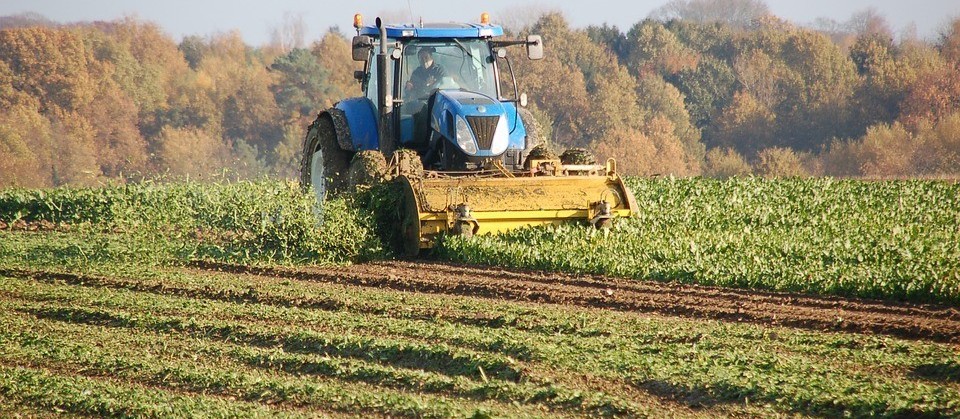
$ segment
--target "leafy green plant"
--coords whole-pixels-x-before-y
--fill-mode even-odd
[[[960,184],[930,181],[871,182],[827,179],[781,179],[741,178],[722,181],[702,179],[633,179],[628,182],[638,201],[639,216],[618,221],[610,231],[597,231],[577,224],[523,229],[499,236],[486,236],[469,239],[447,237],[437,253],[443,258],[468,263],[612,275],[665,281],[901,300],[960,304]]]
[[[15,406],[76,414],[131,416],[296,416],[317,411],[369,415],[424,417],[468,416],[479,411],[497,417],[636,417],[669,411],[675,416],[955,416],[960,408],[956,379],[956,351],[952,345],[857,334],[847,334],[561,306],[387,290],[314,280],[200,271],[175,267],[129,268],[121,274],[46,276],[8,272],[0,277],[0,399]],[[112,270],[109,266],[94,267],[94,271]]]
[[[381,257],[385,251],[374,231],[374,220],[370,214],[342,199],[325,202],[321,215],[313,195],[302,191],[296,183],[279,181],[245,181],[230,183],[145,183],[95,188],[60,188],[48,190],[11,189],[0,192],[0,220],[8,225],[44,223],[71,230],[71,236],[84,238],[73,243],[72,249],[86,260],[92,255],[104,259],[129,257],[171,262],[195,258],[211,258],[244,262],[261,261],[283,262],[340,263]]]

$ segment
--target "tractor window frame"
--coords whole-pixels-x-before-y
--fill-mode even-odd
[[[379,80],[377,74],[377,57],[380,49],[379,42],[375,42],[375,46],[371,50],[371,54],[368,59],[364,70],[367,76],[366,84],[364,92],[364,96],[373,102],[375,106],[379,106],[378,97],[378,86]],[[387,79],[395,85],[397,81],[393,78],[398,72],[395,65],[390,57],[393,51],[397,49],[395,40],[388,38],[388,50],[387,54],[388,58],[387,63],[388,70]],[[387,93],[393,95],[393,91]]]
[[[412,40],[404,44],[400,61],[400,73],[397,78],[397,96],[405,102],[409,99],[404,97],[404,87],[416,68],[421,67],[416,54],[421,47],[433,47],[439,49],[434,55],[435,62],[443,67],[448,76],[453,78],[456,85],[462,89],[481,93],[498,100],[501,96],[499,74],[496,59],[487,39],[478,38],[472,39],[448,38],[424,38]],[[478,81],[473,87],[465,78],[471,75],[466,69],[473,61],[478,61],[479,65],[475,69],[477,74],[482,74],[487,80]],[[453,48],[459,50],[460,46],[474,54],[475,58],[471,59],[468,54],[461,52],[459,56],[445,53],[441,50]],[[411,98],[412,102],[417,98]]]

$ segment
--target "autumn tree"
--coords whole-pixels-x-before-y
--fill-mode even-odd
[[[776,127],[777,117],[773,110],[749,92],[742,91],[735,94],[732,102],[717,118],[715,123],[711,128],[712,146],[732,149],[744,155],[752,157],[762,149],[777,146]]]
[[[751,166],[741,155],[731,148],[715,148],[710,150],[706,153],[703,172],[704,175],[709,177],[723,179],[740,176],[747,176],[751,174],[752,170]]]
[[[621,64],[625,64],[629,58],[629,51],[627,35],[621,32],[617,26],[604,23],[601,27],[593,25],[587,27],[587,34],[593,43],[604,46],[610,50],[617,58]]]
[[[926,122],[935,123],[960,108],[960,72],[954,66],[944,66],[944,68],[921,75],[916,83],[912,85],[902,104],[902,111],[899,120],[912,129],[916,129]]]
[[[951,20],[941,34],[937,47],[944,58],[956,64],[960,65],[960,16]]]
[[[683,148],[673,136],[673,128],[671,123],[663,117],[655,117],[643,131],[628,129],[615,131],[596,143],[595,150],[596,154],[603,159],[611,157],[617,159],[619,170],[626,175],[639,175],[643,176],[660,175],[690,176],[699,173],[699,164],[694,172]]]
[[[320,65],[326,71],[324,94],[318,98],[319,102],[315,103],[314,113],[319,109],[330,107],[336,102],[344,98],[360,95],[360,85],[354,77],[354,71],[362,68],[363,64],[352,60],[352,49],[350,41],[343,36],[337,27],[331,27],[320,40],[312,45],[311,52],[318,61]]]
[[[886,18],[874,7],[869,7],[853,14],[846,24],[848,29],[859,37],[872,36],[883,38],[893,38],[893,32]]]
[[[912,172],[912,161],[919,145],[917,139],[900,124],[895,124],[891,126],[880,125],[870,128],[865,135],[858,143],[855,149],[857,154],[856,159],[860,164],[860,169],[863,176],[876,178],[895,177],[906,177]]]
[[[570,29],[561,15],[551,14],[541,17],[532,30],[543,36],[545,48],[548,52],[543,60],[533,61],[522,59],[511,59],[514,70],[522,76],[520,87],[528,93],[534,105],[549,117],[547,125],[552,128],[553,137],[547,140],[562,147],[579,146],[587,146],[596,132],[591,132],[591,121],[587,120],[593,100],[589,91],[588,82],[593,82],[577,64],[588,57],[578,57],[581,48],[586,48],[590,42],[578,37]]]
[[[282,120],[279,109],[269,88],[270,84],[269,75],[261,68],[250,68],[240,76],[241,80],[236,90],[232,92],[223,103],[223,134],[225,139],[232,141],[240,140],[262,149],[272,149],[280,138]]]
[[[655,73],[663,75],[672,75],[682,70],[695,68],[700,58],[698,53],[688,48],[670,31],[659,22],[651,20],[645,20],[633,26],[627,35],[627,66],[635,76],[646,73]]]
[[[197,70],[203,60],[208,48],[202,37],[195,35],[189,35],[184,37],[178,45],[178,50],[182,53],[190,68],[194,70]]]
[[[91,58],[80,34],[74,31],[37,27],[28,28],[4,30],[0,31],[0,59],[9,69],[12,76],[12,86],[14,90],[24,93],[37,99],[42,113],[75,110],[92,100],[96,84],[91,80],[87,66]]]
[[[532,30],[543,35],[548,54],[545,60],[531,62],[519,59],[518,71],[523,77],[524,89],[530,89],[537,109],[550,117],[554,143],[564,147],[577,146],[591,146],[612,151],[612,145],[630,138],[636,141],[660,141],[654,146],[660,151],[650,155],[656,162],[644,161],[645,166],[670,173],[694,174],[699,173],[703,150],[699,140],[699,131],[691,124],[680,93],[656,74],[650,74],[650,79],[640,79],[618,63],[607,47],[593,43],[586,31],[571,30],[561,16],[557,14],[543,17]]]
[[[230,148],[219,139],[200,129],[164,127],[157,139],[158,145],[156,155],[159,165],[164,169],[164,173],[173,177],[205,178],[217,173],[227,166],[230,159]]]
[[[956,110],[951,114],[943,117],[935,124],[924,126],[917,134],[919,145],[914,156],[911,174],[917,174],[938,177],[960,177],[960,111]]]
[[[38,13],[32,12],[19,13],[21,14],[4,16],[0,16],[0,30],[5,29],[9,29],[33,27],[43,27],[54,28],[60,26],[58,23],[53,21]]]
[[[928,79],[931,75],[939,73],[946,65],[931,47],[916,43],[894,44],[891,39],[883,35],[872,34],[859,37],[849,53],[862,79],[855,93],[853,110],[855,115],[854,121],[860,125],[856,128],[859,133],[865,132],[867,127],[878,124],[889,124],[901,117],[905,100],[911,91],[917,91],[919,81]]]
[[[317,59],[307,49],[293,49],[287,54],[276,59],[270,67],[273,72],[279,75],[279,80],[274,86],[274,94],[277,104],[286,115],[295,115],[297,118],[315,113],[322,102],[328,94],[329,86],[327,82],[329,71],[320,65]]]
[[[4,106],[0,113],[0,188],[13,186],[28,187],[39,187],[53,185],[51,170],[52,161],[51,156],[53,137],[52,128],[49,120],[40,114],[36,107],[19,105]]]
[[[721,111],[731,103],[737,84],[736,74],[731,66],[725,61],[712,57],[702,57],[695,68],[684,69],[673,75],[666,77],[665,80],[676,86],[685,99],[685,103],[691,121],[697,128],[706,128],[712,125]],[[703,141],[709,145],[710,139],[705,137]]]
[[[666,21],[675,19],[691,21],[697,23],[706,23],[721,22],[735,27],[746,28],[752,25],[757,19],[770,14],[769,7],[761,0],[672,0],[654,11],[649,15],[653,18]]]
[[[798,177],[807,175],[800,157],[793,149],[778,147],[770,147],[758,152],[756,168],[758,174],[765,177]]]
[[[524,59],[519,48],[508,50],[509,58],[531,102],[529,108],[550,142],[559,147],[591,147],[602,157],[617,157],[626,174],[730,177],[755,172],[762,175],[949,176],[960,171],[960,111],[960,19],[952,20],[935,44],[904,35],[895,40],[885,19],[873,9],[859,12],[845,22],[821,21],[812,29],[801,28],[769,14],[762,2],[749,0],[675,0],[625,32],[607,25],[575,29],[558,12],[514,17],[516,32],[543,34],[547,58],[536,62]],[[293,20],[290,35],[276,45],[250,46],[235,32],[173,39],[155,24],[130,18],[107,22],[61,25],[31,15],[0,19],[0,67],[0,185],[47,186],[162,173],[193,177],[225,170],[241,177],[266,173],[295,176],[304,128],[317,112],[359,92],[349,40],[335,27],[307,47]]]
[[[683,161],[686,169],[672,172],[676,174],[682,173],[692,175],[700,173],[700,165],[705,154],[705,147],[701,141],[701,130],[692,122],[685,103],[685,97],[678,89],[658,76],[654,75],[641,76],[638,81],[637,90],[638,106],[645,116],[643,126],[645,132],[656,131],[651,127],[658,126],[664,126],[657,118],[670,122],[668,126],[672,129],[671,136],[683,151]]]

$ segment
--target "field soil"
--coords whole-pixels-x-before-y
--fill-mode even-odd
[[[387,261],[332,268],[265,268],[206,262],[193,263],[189,269],[201,271],[220,271],[246,275],[276,277],[443,295],[472,296],[507,300],[601,308],[624,311],[791,327],[822,331],[837,331],[886,335],[904,338],[949,343],[960,343],[960,310],[954,307],[848,298],[815,296],[792,293],[765,292],[594,276],[583,276],[533,271],[507,270],[495,267],[467,266],[447,263]]]

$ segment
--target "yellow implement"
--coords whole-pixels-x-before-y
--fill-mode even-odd
[[[504,232],[524,226],[554,224],[575,220],[585,221],[598,228],[607,227],[616,217],[629,217],[637,212],[636,201],[615,170],[615,164],[611,161],[605,166],[563,166],[558,164],[540,166],[555,169],[501,174],[495,177],[472,176],[431,178],[400,176],[404,192],[404,215],[403,230],[406,252],[414,256],[422,249],[433,248],[440,233],[470,235]]]

